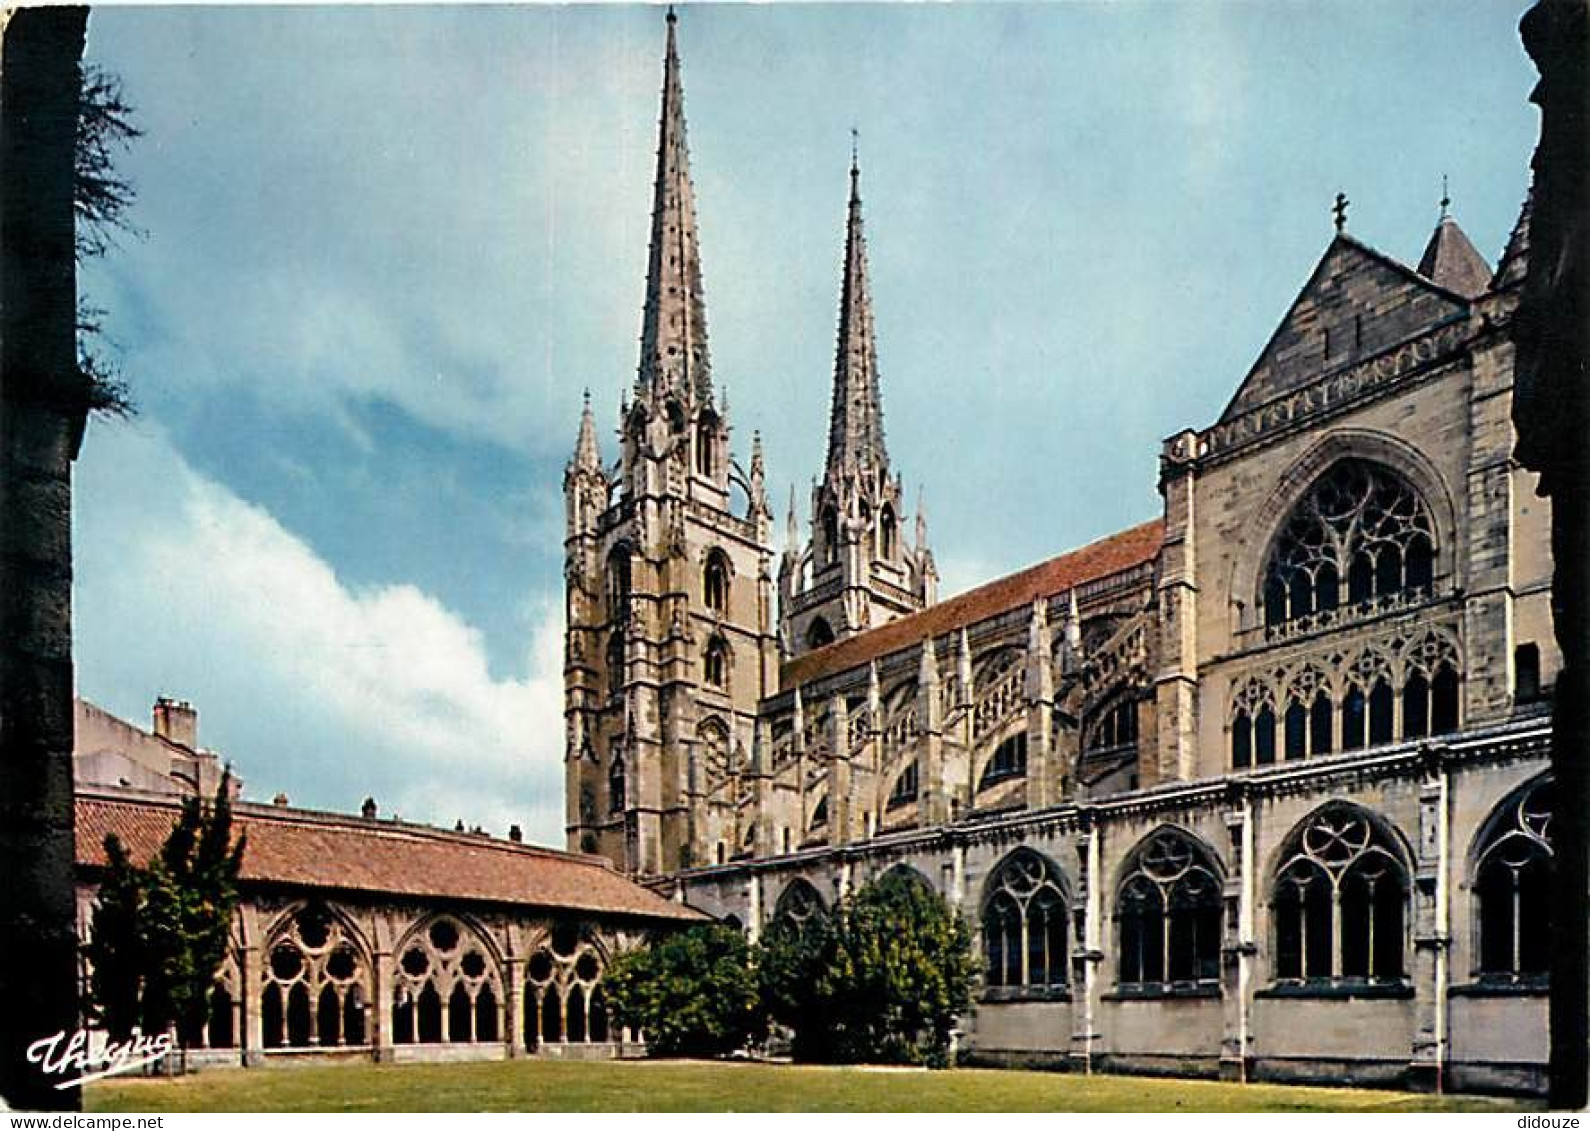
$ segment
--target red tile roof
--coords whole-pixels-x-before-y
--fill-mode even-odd
[[[965,592],[911,615],[798,657],[781,665],[781,689],[788,689],[857,666],[917,644],[927,637],[962,628],[1084,584],[1151,562],[1157,556],[1163,541],[1163,520],[1155,519]]]
[[[666,899],[624,878],[606,860],[493,839],[480,834],[449,833],[431,827],[244,803],[234,809],[236,824],[248,837],[241,875],[243,882],[274,883],[401,896],[502,903],[655,919],[694,920],[704,917],[688,907]],[[160,849],[178,813],[177,800],[121,791],[80,791],[76,800],[77,859],[80,866],[103,866],[105,835],[115,832],[136,862],[148,860]]]

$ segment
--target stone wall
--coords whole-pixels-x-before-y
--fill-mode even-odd
[[[979,929],[990,883],[1013,853],[1035,853],[1057,872],[1072,914],[1066,986],[985,988],[964,1026],[963,1052],[976,1062],[1263,1079],[1511,1091],[1538,1091],[1545,1065],[1545,993],[1540,984],[1481,982],[1475,877],[1479,838],[1494,813],[1546,770],[1548,719],[1538,716],[1438,743],[1405,744],[1074,804],[874,838],[868,842],[683,873],[675,880],[690,905],[758,932],[775,917],[786,889],[804,880],[826,904],[891,869],[908,868],[925,879]],[[1348,802],[1383,826],[1406,874],[1401,975],[1373,985],[1340,978],[1310,984],[1277,976],[1275,911],[1276,875],[1301,825],[1327,805]],[[1142,992],[1123,984],[1118,898],[1136,853],[1155,832],[1169,828],[1188,834],[1208,855],[1224,884],[1219,976],[1210,980]]]

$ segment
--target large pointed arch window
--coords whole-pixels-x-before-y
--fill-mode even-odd
[[[1348,804],[1332,804],[1311,817],[1289,836],[1272,893],[1272,915],[1275,929],[1274,972],[1278,983],[1360,983],[1401,984],[1405,976],[1407,874],[1402,854],[1392,837],[1364,810]]]
[[[1344,605],[1369,607],[1397,595],[1428,596],[1433,585],[1436,546],[1434,526],[1423,500],[1401,477],[1382,465],[1359,459],[1342,459],[1325,472],[1300,501],[1278,535],[1265,570],[1262,597],[1264,624],[1269,628],[1310,616],[1325,624]]]
[[[982,927],[987,983],[990,987],[1063,987],[1067,984],[1069,899],[1062,875],[1047,860],[1029,849],[1021,848],[1008,855],[989,880],[982,912]]]
[[[1551,881],[1553,862],[1551,831],[1553,788],[1549,775],[1502,802],[1482,833],[1475,879],[1479,923],[1478,974],[1486,982],[1543,982],[1548,973],[1552,926]]]
[[[1117,898],[1116,919],[1119,932],[1118,981],[1123,989],[1170,992],[1177,987],[1213,986],[1218,984],[1222,917],[1221,879],[1210,855],[1187,834],[1168,828],[1154,834],[1135,851]]]

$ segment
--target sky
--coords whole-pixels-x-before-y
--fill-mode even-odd
[[[352,812],[366,796],[405,818],[562,842],[562,477],[588,387],[611,461],[619,400],[637,366],[664,28],[661,7],[94,8],[86,57],[120,77],[144,134],[124,156],[140,230],[80,275],[139,409],[133,419],[93,421],[76,472],[78,694],[140,722],[158,694],[190,698],[200,711],[200,740],[233,762],[249,797]],[[1538,119],[1527,99],[1534,75],[1515,33],[1524,3],[1382,0],[681,6],[678,28],[715,382],[727,390],[738,458],[761,430],[776,507],[820,470],[827,422],[852,127],[859,144],[888,448],[913,500],[921,493],[946,596],[1155,515],[1160,439],[1214,422],[1332,237],[1330,202],[1345,191],[1355,237],[1413,263],[1435,224],[1445,175],[1457,220],[1493,266],[1522,204]]]

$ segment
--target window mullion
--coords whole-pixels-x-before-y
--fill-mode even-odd
[[[1300,957],[1298,973],[1300,979],[1307,980],[1309,969],[1309,938],[1310,911],[1306,886],[1296,883],[1295,888],[1296,893],[1299,937],[1299,953]]]
[[[1020,920],[1020,949],[1018,970],[1020,974],[1019,985],[1031,985],[1029,962],[1029,909],[1024,905],[1021,909]]]
[[[1332,879],[1330,924],[1331,934],[1331,956],[1330,977],[1341,978],[1343,965],[1342,951],[1341,890],[1336,877]]]
[[[1375,930],[1377,905],[1375,899],[1375,889],[1376,883],[1373,878],[1366,878],[1367,896],[1366,916],[1367,928],[1366,972],[1369,979],[1373,979],[1376,973]]]
[[[1512,882],[1511,886],[1512,914],[1510,948],[1510,969],[1515,977],[1520,973],[1521,963],[1521,915],[1522,905],[1521,898],[1520,869],[1508,868]]]

